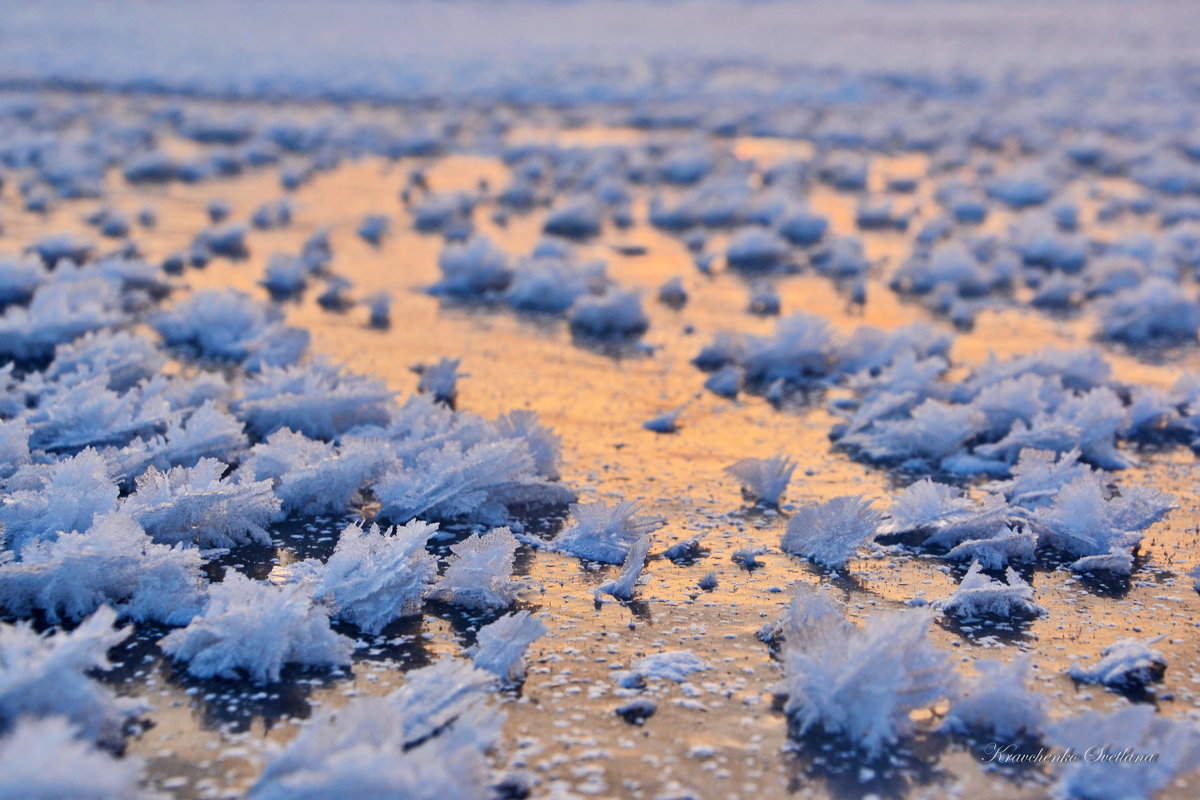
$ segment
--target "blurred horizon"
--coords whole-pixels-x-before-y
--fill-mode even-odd
[[[628,98],[649,95],[802,93],[827,78],[826,69],[854,76],[877,73],[993,83],[1086,66],[1089,72],[1190,69],[1198,64],[1193,44],[1200,27],[1186,0],[1160,0],[1135,7],[1111,0],[1041,4],[939,0],[786,3],[775,0],[627,0],[617,3],[553,0],[507,0],[501,3],[364,0],[330,3],[320,0],[215,0],[203,4],[68,0],[58,3],[0,2],[0,81],[9,86],[54,84],[77,87],[305,99],[322,98],[397,100],[483,94],[535,100]]]

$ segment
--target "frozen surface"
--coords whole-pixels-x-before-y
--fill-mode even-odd
[[[1192,797],[1196,776],[1196,449],[1200,441],[1200,359],[1196,349],[1200,142],[1193,117],[1196,27],[1185,3],[1089,4],[669,2],[456,4],[267,2],[186,4],[6,4],[0,17],[0,603],[16,656],[4,655],[3,763],[31,737],[45,744],[42,775],[2,770],[25,795],[71,796],[76,767],[95,773],[97,793],[155,792],[180,798],[338,796],[659,797]],[[1157,764],[982,764],[990,739],[1023,749],[1109,746],[1161,753]]]

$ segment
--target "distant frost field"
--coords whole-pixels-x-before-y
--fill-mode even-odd
[[[253,4],[0,4],[0,798],[942,798],[1192,798],[1200,785],[1200,552],[1196,466],[1200,443],[1200,67],[1189,5],[994,3],[346,3]]]

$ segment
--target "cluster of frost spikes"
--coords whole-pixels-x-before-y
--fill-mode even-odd
[[[883,516],[859,496],[842,496],[820,504],[807,506],[797,511],[789,521],[781,542],[782,549],[791,554],[807,558],[820,565],[834,569],[843,567],[861,544],[875,536]]]
[[[1021,578],[1012,567],[1007,567],[1005,573],[1006,582],[991,578],[984,573],[980,564],[977,560],[970,567],[960,583],[955,593],[938,604],[938,608],[945,613],[966,619],[973,619],[987,616],[1010,617],[1035,617],[1046,613],[1045,609],[1036,603],[1032,586]]]
[[[503,716],[486,700],[488,688],[495,682],[492,675],[461,660],[447,659],[408,673],[406,685],[386,697],[356,699],[341,708],[317,715],[276,759],[270,762],[248,795],[249,800],[318,800],[331,797],[402,797],[414,800],[469,800],[490,795],[484,753],[498,741]]]
[[[1030,670],[1029,656],[1021,656],[1009,663],[998,660],[979,660],[974,665],[978,675],[964,686],[962,694],[953,705],[943,721],[942,729],[959,733],[993,737],[996,741],[1011,742],[1022,737],[1034,738],[1040,735],[1047,716],[1045,698],[1030,690],[1026,686]]]
[[[1124,751],[1143,758],[1139,761],[1123,761],[1119,759],[1084,758],[1065,764],[1061,769],[1055,795],[1064,798],[1087,798],[1091,800],[1123,800],[1154,797],[1176,779],[1200,767],[1200,729],[1193,721],[1169,719],[1157,713],[1154,705],[1136,704],[1123,707],[1110,713],[1088,712],[1056,722],[1048,727],[1048,740],[1062,748],[1070,748],[1077,753],[1098,752],[1093,748],[1102,748],[1105,754],[1118,755]]]
[[[288,428],[281,428],[273,433],[263,442],[254,445],[238,470],[248,473],[255,481],[271,480],[284,512],[309,514],[345,511],[362,488],[378,477],[391,458],[391,453],[384,443],[377,440],[346,436],[337,444],[309,438]]]
[[[116,285],[100,278],[65,278],[57,274],[54,281],[43,284],[35,290],[28,306],[10,306],[0,316],[0,356],[21,361],[34,361],[49,358],[58,345],[71,341],[85,334],[121,323],[126,316],[121,307],[120,293]]]
[[[873,758],[914,730],[910,714],[955,694],[955,675],[949,658],[926,639],[931,616],[923,610],[876,613],[862,629],[847,621],[841,611],[825,595],[803,584],[797,590],[805,595],[790,608],[793,619],[782,652],[785,670],[784,688],[788,696],[785,710],[800,736],[815,728],[844,737],[853,746]]]
[[[350,664],[353,641],[332,631],[327,611],[313,603],[311,581],[277,586],[254,580],[230,569],[222,582],[210,585],[207,609],[186,627],[172,632],[158,642],[164,652],[176,660],[187,662],[187,672],[198,677],[235,679],[244,675],[257,683],[277,682],[286,663],[313,666],[341,666]]]
[[[650,544],[649,536],[638,539],[631,545],[623,563],[620,575],[617,579],[603,583],[594,591],[594,596],[598,603],[602,594],[608,594],[621,601],[628,601],[633,599],[637,584],[642,575],[649,550]]]
[[[284,427],[318,439],[335,439],[356,426],[388,425],[393,404],[393,395],[380,380],[347,372],[323,359],[316,359],[309,363],[279,368],[268,367],[243,381],[241,398],[233,407],[234,412],[260,439]]]
[[[1092,667],[1086,668],[1075,662],[1067,672],[1074,680],[1086,683],[1100,684],[1115,689],[1138,690],[1162,679],[1167,667],[1166,659],[1160,651],[1155,650],[1150,646],[1160,641],[1160,637],[1146,640],[1127,638],[1120,639],[1102,650],[1100,660]]]
[[[177,414],[170,419],[163,434],[146,439],[139,437],[120,450],[106,450],[105,455],[114,464],[118,479],[124,484],[152,467],[164,471],[176,466],[193,467],[203,458],[213,458],[223,461],[230,461],[247,447],[248,441],[241,422],[210,399],[206,399],[200,406],[185,416]]]
[[[49,635],[38,634],[29,623],[0,624],[0,724],[7,727],[23,716],[63,716],[79,727],[82,736],[89,740],[116,745],[122,740],[125,724],[142,709],[134,701],[118,698],[108,689],[84,673],[111,668],[106,652],[128,638],[129,628],[113,629],[117,616],[112,609],[103,606],[71,632],[59,631]]]
[[[623,500],[611,505],[602,501],[570,505],[570,510],[575,519],[575,525],[557,536],[552,543],[553,549],[586,559],[603,563],[622,564],[634,544],[662,526],[663,518],[640,515],[641,505],[637,502]]]
[[[168,345],[193,348],[203,357],[221,361],[234,361],[252,370],[290,365],[298,361],[308,349],[310,337],[307,331],[287,326],[282,321],[282,312],[272,306],[255,301],[249,295],[233,290],[208,290],[195,293],[174,307],[154,314],[148,320]]]
[[[73,453],[90,446],[125,445],[137,436],[156,432],[164,428],[175,416],[170,403],[164,395],[169,383],[165,378],[158,376],[120,393],[107,388],[108,378],[102,374],[73,383],[63,382],[48,385],[38,398],[37,407],[28,411],[24,416],[32,429],[30,440],[31,447],[53,452]]]
[[[250,542],[269,543],[270,539],[265,527],[280,510],[280,500],[274,495],[270,481],[253,481],[245,472],[222,478],[227,466],[215,459],[199,460],[195,468],[175,467],[164,473],[153,467],[137,478],[134,491],[120,503],[120,510],[134,519],[157,541],[195,543],[205,547],[227,547]]]
[[[435,597],[449,603],[476,610],[495,610],[507,608],[514,603],[520,591],[528,586],[528,582],[512,579],[513,562],[519,543],[508,527],[495,528],[481,537],[476,532],[450,547],[451,553],[445,572],[434,590]]]
[[[528,647],[547,632],[545,625],[528,611],[520,611],[505,615],[480,629],[476,644],[471,652],[475,666],[496,675],[502,684],[512,686],[523,682],[525,675],[525,653]]]
[[[797,462],[781,454],[767,459],[743,459],[726,468],[726,472],[738,480],[742,486],[743,492],[759,503],[769,507],[776,507],[793,474]]]
[[[568,319],[571,330],[575,335],[599,339],[616,339],[635,338],[641,336],[649,328],[649,320],[642,308],[640,295],[635,292],[609,288],[604,294],[596,296],[589,295],[579,298],[571,308]]]
[[[385,472],[372,488],[381,505],[380,517],[400,523],[415,518],[444,521],[467,520],[500,526],[509,522],[511,508],[523,506],[564,505],[575,498],[571,491],[538,475],[536,462],[526,438],[486,438],[465,449],[461,441],[449,440],[439,447],[431,444],[418,450],[414,458],[402,460]]]
[[[297,575],[315,574],[317,580],[313,592],[315,598],[329,601],[337,618],[349,621],[368,633],[376,634],[395,619],[420,613],[437,577],[437,559],[425,550],[427,542],[437,531],[437,525],[414,520],[403,526],[382,530],[376,523],[368,530],[357,524],[349,524],[342,532],[333,553],[325,563],[306,561],[297,566]]]
[[[7,496],[4,503],[0,504],[0,522],[3,526],[8,547],[18,552],[30,542],[54,537],[60,531],[87,530],[92,524],[94,516],[114,511],[120,491],[112,478],[108,463],[96,451],[88,449],[76,455],[50,464],[31,464],[18,469],[5,484]],[[71,498],[71,502],[63,502],[61,498]]]
[[[1127,551],[1138,544],[1142,537],[1141,532],[1162,518],[1175,507],[1173,498],[1151,487],[1125,487],[1117,497],[1106,497],[1100,478],[1094,473],[1085,473],[1077,476],[1061,488],[1051,504],[1034,509],[1030,515],[1030,526],[1038,534],[1040,542],[1050,548],[1070,555],[1086,557],[1106,555],[1115,551]],[[1118,566],[1118,561],[1113,559],[1113,566]]]
[[[1111,370],[1095,349],[1069,352],[1048,350],[1002,362],[991,359],[958,383],[941,379],[942,361],[926,369],[918,362],[894,361],[895,375],[885,370],[876,375],[856,376],[851,383],[860,392],[857,401],[841,402],[834,409],[848,418],[833,431],[838,444],[865,460],[903,465],[906,469],[928,473],[937,470],[965,476],[984,474],[1004,477],[1027,448],[1066,454],[1077,450],[1083,459],[1102,468],[1121,469],[1133,462],[1115,446],[1118,437],[1131,429],[1130,413],[1120,396],[1108,384]]]
[[[156,544],[133,519],[117,513],[100,516],[87,532],[60,533],[54,540],[32,542],[20,551],[20,560],[0,564],[0,605],[11,613],[27,618],[35,608],[43,611],[50,622],[56,623],[61,619],[78,620],[108,603],[125,617],[141,621],[151,620],[173,625],[184,625],[201,609],[203,597],[202,559],[197,549]]]
[[[119,759],[78,737],[79,729],[64,718],[55,716],[42,719],[27,717],[18,720],[13,730],[0,741],[0,796],[25,800],[150,800],[153,796],[138,787],[144,765],[139,758],[127,755]]]
[[[1139,344],[1161,341],[1178,341],[1194,343],[1200,326],[1200,305],[1180,286],[1166,278],[1154,277],[1146,280],[1138,286],[1122,290],[1100,305],[1101,333],[1106,338]]]
[[[438,256],[438,265],[443,277],[429,291],[436,295],[467,298],[487,296],[501,292],[507,287],[512,279],[512,271],[509,267],[507,256],[486,237],[477,237],[464,244],[450,243]]]

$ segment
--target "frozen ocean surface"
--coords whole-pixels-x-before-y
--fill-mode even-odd
[[[1200,149],[1195,16],[1186,2],[1119,3],[426,2],[0,3],[0,797],[332,798],[1193,797],[1200,775],[1200,633],[1197,454],[1200,450]],[[988,762],[994,744],[1025,753],[1102,747],[1158,756],[1151,762]]]

